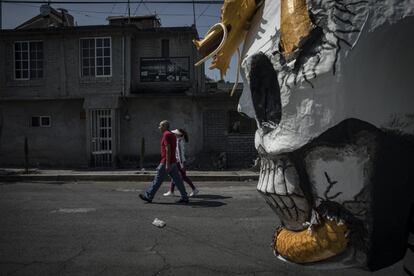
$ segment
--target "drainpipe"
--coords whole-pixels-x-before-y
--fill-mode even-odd
[[[123,33],[122,40],[122,97],[125,97],[125,79],[126,81],[125,74],[125,33]]]
[[[60,84],[60,93],[61,97],[66,97],[70,94],[67,93],[69,92],[67,88],[67,78],[66,73],[67,75],[66,59],[66,55],[65,46],[66,48],[65,40],[65,36],[66,35],[62,34],[60,44],[60,55],[61,53],[60,62],[61,62],[60,67],[60,75],[61,79]]]
[[[2,28],[2,1],[0,0],[0,31]]]

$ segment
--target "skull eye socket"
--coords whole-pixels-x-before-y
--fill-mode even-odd
[[[256,116],[261,128],[268,128],[273,129],[281,122],[281,105],[280,90],[277,73],[274,69],[272,64],[268,57],[264,53],[260,53],[253,56],[251,61],[250,78],[250,88],[252,95],[253,104],[255,109]]]

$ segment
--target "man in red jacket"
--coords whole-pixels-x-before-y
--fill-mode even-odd
[[[159,165],[157,168],[157,172],[151,186],[146,190],[144,194],[139,194],[139,197],[143,200],[151,203],[156,193],[164,180],[164,179],[167,174],[170,175],[179,190],[181,195],[181,199],[176,203],[182,203],[186,204],[189,202],[187,194],[178,170],[176,156],[176,143],[177,143],[175,135],[169,131],[170,126],[169,121],[165,120],[160,122],[159,129],[162,134],[161,145],[160,143],[161,160]]]

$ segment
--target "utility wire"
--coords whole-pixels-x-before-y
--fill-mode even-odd
[[[145,3],[143,0],[142,2],[144,6],[147,10],[149,13],[149,14],[153,14],[152,13],[151,11]]]
[[[120,2],[114,1],[105,1],[101,2],[91,1],[49,1],[48,4],[100,4],[98,5],[105,4],[103,5],[112,4],[122,4],[135,3],[139,3],[142,1],[118,1]],[[193,2],[191,1],[181,1],[177,0],[165,1],[151,0],[146,1],[147,4],[193,4]],[[41,4],[45,4],[45,1],[38,1],[16,0],[2,0],[3,3],[24,3]],[[224,3],[224,1],[220,0],[195,0],[194,3],[197,4],[220,4],[220,5]]]
[[[82,13],[101,14],[118,14],[119,16],[119,12],[112,12],[100,11],[80,10],[76,9],[72,9],[64,8],[70,12],[78,13]],[[188,17],[193,16],[193,14],[187,13],[161,13],[156,15],[165,16],[173,16]],[[8,3],[10,4],[22,6],[37,8],[40,6],[27,4],[14,3]],[[220,18],[220,16],[207,14],[203,14],[202,17]],[[139,6],[138,6],[135,11],[134,14],[136,14],[136,10],[137,12]]]
[[[140,6],[143,2],[145,0],[141,0],[141,1],[137,6],[133,14],[134,17],[137,12]]]
[[[118,3],[114,3],[110,12],[108,13],[112,13],[114,9],[117,4]]]
[[[197,20],[202,16],[203,16],[204,13],[208,10],[211,5],[210,3],[200,14],[197,18]]]
[[[129,2],[127,6],[126,4],[124,15],[123,13],[124,17],[126,15],[128,11],[128,8]]]

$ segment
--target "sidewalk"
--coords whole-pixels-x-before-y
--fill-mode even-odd
[[[51,170],[31,169],[27,175],[23,168],[0,168],[0,182],[14,182],[37,181],[121,181],[133,181],[137,182],[142,181],[152,181],[155,174],[155,170],[142,171],[138,170],[107,170],[103,171],[85,170]],[[241,170],[239,171],[188,171],[187,175],[194,181],[251,181],[258,180],[259,176],[258,173],[246,170]]]

